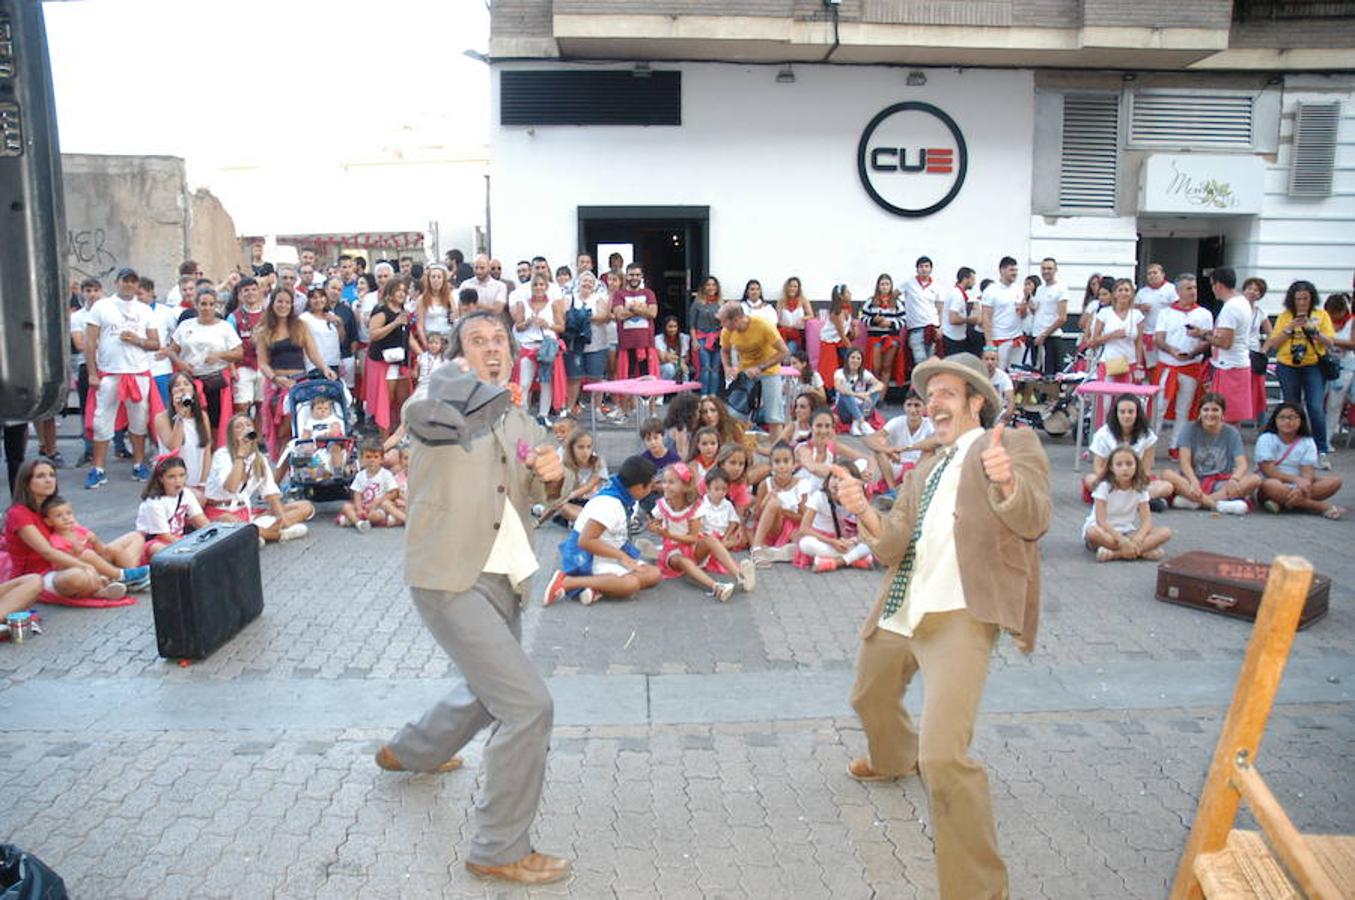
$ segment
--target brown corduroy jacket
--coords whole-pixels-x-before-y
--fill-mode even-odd
[[[974,441],[963,460],[956,502],[954,532],[965,606],[974,617],[1011,633],[1020,649],[1027,654],[1033,650],[1038,626],[1041,578],[1039,540],[1048,529],[1052,516],[1048,459],[1034,431],[1006,429],[1002,442],[1012,459],[1016,488],[1012,496],[1004,499],[999,488],[987,481],[979,455],[990,446],[990,433]],[[932,453],[906,475],[892,509],[885,518],[881,535],[873,538],[862,528],[862,534],[880,562],[889,570],[861,634],[865,638],[877,628],[890,586],[910,543],[922,488],[940,456]]]

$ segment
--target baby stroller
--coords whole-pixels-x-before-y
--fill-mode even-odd
[[[1092,376],[1081,353],[1070,357],[1063,370],[1050,377],[1026,365],[1014,365],[1009,372],[1015,386],[1016,406],[1011,418],[1014,424],[1038,429],[1053,437],[1061,437],[1072,432],[1076,422],[1077,409],[1076,388]]]
[[[352,435],[351,402],[347,389],[341,381],[330,381],[309,372],[290,389],[288,396],[294,437],[287,445],[278,461],[279,468],[286,461],[290,466],[288,495],[316,502],[340,501],[349,499],[349,486],[357,470],[356,455],[353,451],[355,439]],[[315,436],[304,440],[301,436],[311,423],[311,403],[318,398],[325,398],[331,402],[336,416],[344,423],[344,436]]]

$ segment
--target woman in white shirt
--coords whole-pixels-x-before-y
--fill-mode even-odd
[[[1092,471],[1083,478],[1082,498],[1085,503],[1092,503],[1092,490],[1101,479],[1106,469],[1110,455],[1117,446],[1128,445],[1139,455],[1141,469],[1149,479],[1148,492],[1155,512],[1166,510],[1165,498],[1173,492],[1170,484],[1154,475],[1155,447],[1159,437],[1151,428],[1142,404],[1134,395],[1126,393],[1116,396],[1114,404],[1114,413],[1092,436],[1089,447],[1092,458]]]
[[[681,324],[676,316],[670,315],[663,320],[661,333],[655,336],[655,345],[660,361],[660,376],[665,379],[681,382],[686,382],[688,378],[690,354],[690,336],[681,330]]]
[[[337,372],[341,368],[341,343],[347,339],[342,321],[336,314],[328,309],[328,298],[324,286],[311,286],[308,293],[306,310],[299,317],[311,333],[316,349],[326,364]]]
[[[213,429],[219,428],[223,408],[229,410],[231,399],[231,366],[242,361],[244,357],[243,343],[236,329],[217,315],[217,295],[214,289],[205,287],[198,292],[195,302],[198,316],[183,321],[175,330],[167,347],[167,355],[177,370],[188,369],[200,387],[206,400],[207,415]]]
[[[842,421],[851,423],[851,434],[857,436],[871,434],[875,430],[866,420],[872,415],[884,392],[884,385],[864,364],[864,355],[860,348],[853,346],[847,352],[843,366],[836,371],[834,378],[837,411]]]
[[[305,500],[284,503],[267,459],[259,449],[257,431],[249,416],[237,413],[227,423],[225,444],[213,454],[205,490],[205,512],[209,518],[253,523],[264,541],[285,541],[303,537],[309,532],[304,522],[314,517],[314,506]],[[263,504],[254,506],[255,495]]]
[[[1101,348],[1100,366],[1102,379],[1118,382],[1143,382],[1145,375],[1146,356],[1142,330],[1144,315],[1133,306],[1134,285],[1129,279],[1117,279],[1111,290],[1112,304],[1096,313],[1089,346]]]
[[[804,347],[804,323],[807,316],[811,318],[815,315],[812,304],[802,293],[802,287],[799,277],[791,276],[784,283],[781,297],[777,302],[777,327],[791,354]]]
[[[779,317],[777,308],[765,301],[762,287],[759,281],[751,278],[746,284],[741,300],[741,304],[744,311],[750,318],[760,318],[774,329],[778,327]]]

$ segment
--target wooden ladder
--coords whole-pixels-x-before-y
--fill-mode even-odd
[[[1303,558],[1280,556],[1274,561],[1236,686],[1197,809],[1197,814],[1169,896],[1174,900],[1189,898],[1306,898],[1324,900],[1355,897],[1355,837],[1336,835],[1301,835],[1253,765],[1283,673],[1313,575],[1312,565]],[[1233,826],[1240,801],[1245,801],[1263,832],[1234,830]]]

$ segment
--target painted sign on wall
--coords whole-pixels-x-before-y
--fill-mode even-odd
[[[1260,214],[1264,189],[1264,162],[1260,157],[1245,155],[1151,154],[1145,160],[1140,173],[1138,213],[1165,213],[1199,215],[1253,215]]]
[[[859,176],[863,187],[875,203],[890,212],[903,217],[924,217],[939,211],[955,199],[964,183],[968,166],[968,149],[959,127],[949,115],[934,105],[922,102],[901,102],[888,107],[873,118],[863,131],[858,145],[857,160]]]

